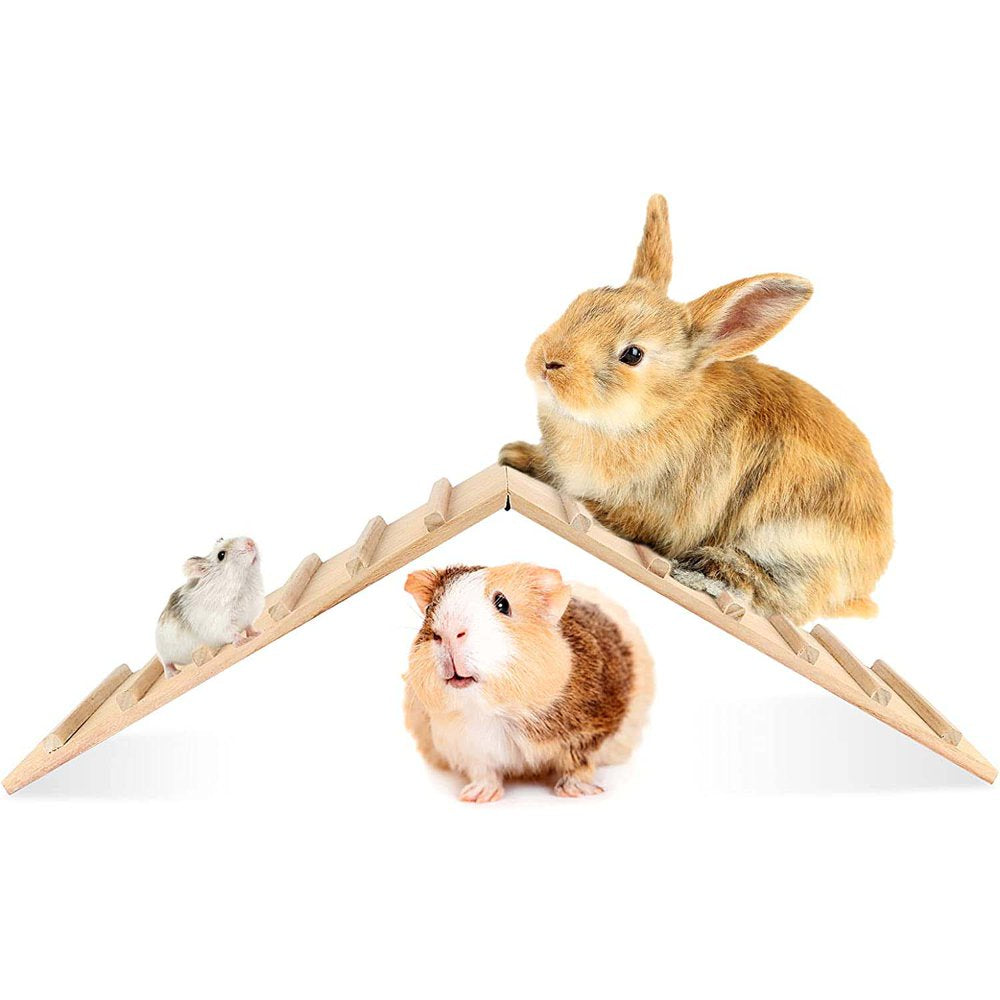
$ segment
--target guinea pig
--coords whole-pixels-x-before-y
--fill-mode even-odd
[[[566,797],[590,796],[604,790],[594,782],[596,766],[625,762],[638,741],[653,693],[652,659],[640,635],[624,611],[594,590],[564,583],[558,571],[525,564],[512,564],[493,568],[456,566],[441,571],[423,570],[409,574],[405,586],[425,618],[411,648],[404,700],[405,722],[429,763],[461,773],[467,781],[459,796],[463,801],[486,803],[502,798],[505,778],[552,776],[555,794]]]
[[[578,498],[605,526],[626,539],[647,545],[675,562],[680,581],[718,594],[724,587],[745,594],[762,612],[782,612],[798,624],[819,616],[874,615],[878,609],[869,595],[886,567],[893,547],[891,494],[864,435],[832,402],[807,383],[748,356],[782,329],[813,294],[810,282],[791,274],[771,273],[732,282],[685,304],[668,298],[672,251],[666,201],[657,194],[649,202],[645,228],[630,278],[622,287],[586,291],[533,344],[525,365],[538,393],[541,445],[514,442],[501,449],[500,461]]]
[[[159,619],[155,635],[156,649],[166,677],[173,677],[177,672],[175,664],[190,664],[195,650],[202,645],[217,647],[231,643],[241,645],[259,634],[253,627],[253,623],[263,610],[264,598],[259,551],[252,538],[219,539],[208,556],[188,558],[182,569],[189,581],[173,592]]]

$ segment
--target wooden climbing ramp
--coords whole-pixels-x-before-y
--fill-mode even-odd
[[[596,522],[582,504],[515,470],[492,466],[453,488],[446,478],[434,484],[427,503],[389,524],[380,515],[371,519],[351,547],[325,561],[313,553],[304,558],[281,589],[267,596],[264,612],[254,624],[260,635],[240,646],[202,647],[176,677],[167,680],[156,657],[134,673],[125,664],[115,669],[39,743],[3,781],[4,789],[13,793],[392,572],[496,512],[509,508],[548,528],[665,597],[762,652],[989,783],[994,781],[998,770],[951,724],[882,659],[867,667],[821,624],[807,634],[780,615],[765,618],[724,592],[717,599],[685,587],[670,576],[670,561],[647,548],[621,539]]]

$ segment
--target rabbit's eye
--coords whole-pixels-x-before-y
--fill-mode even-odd
[[[509,616],[511,612],[509,601],[501,592],[496,592],[493,597],[493,604],[500,613],[504,615]]]
[[[635,366],[640,363],[644,356],[643,350],[635,345],[629,345],[619,356],[620,361],[630,366]]]
[[[225,551],[223,550],[219,552],[217,557],[220,562],[224,560],[225,556]]]

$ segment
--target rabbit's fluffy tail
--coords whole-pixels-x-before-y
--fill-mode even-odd
[[[827,610],[826,617],[850,617],[873,618],[878,614],[879,609],[877,604],[866,596],[849,600],[840,605]]]

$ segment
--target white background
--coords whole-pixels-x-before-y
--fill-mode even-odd
[[[535,437],[533,393],[521,367],[530,342],[579,291],[627,277],[649,193],[663,191],[672,205],[677,299],[762,270],[793,270],[816,283],[813,302],[761,355],[817,384],[866,430],[896,495],[897,553],[879,589],[880,618],[835,626],[862,657],[885,656],[996,761],[1000,759],[1000,685],[995,647],[996,249],[995,53],[985,5],[799,4],[335,5],[176,3],[5,4],[0,19],[0,390],[4,451],[0,762],[5,773],[113,665],[147,661],[155,621],[186,557],[225,535],[252,533],[262,546],[266,585],[276,587],[305,553],[343,550],[375,512],[391,519],[421,504],[438,476],[458,481],[487,465],[505,440]],[[429,773],[401,725],[401,675],[417,620],[399,572],[0,805],[0,959],[9,996],[434,996],[874,995],[994,997],[1000,793],[516,515],[500,514],[433,553],[430,562],[532,560],[599,587],[630,609],[657,657],[659,692],[645,741],[630,765],[605,772],[606,796],[563,802],[541,787],[514,787],[497,806],[458,804],[458,779]]]

